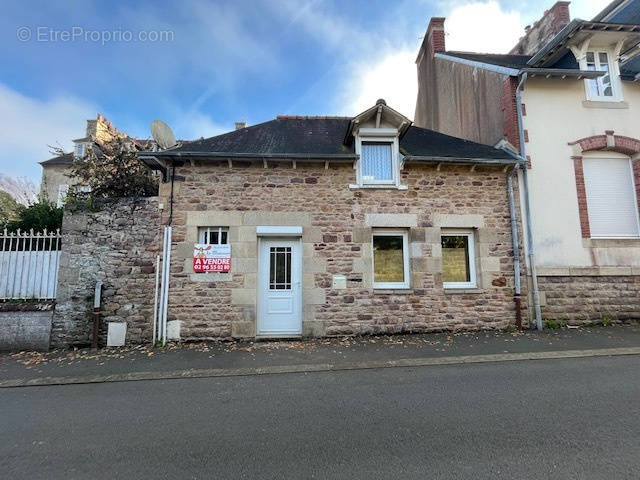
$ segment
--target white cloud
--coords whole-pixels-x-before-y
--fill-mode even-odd
[[[202,137],[206,138],[218,135],[232,130],[233,126],[227,126],[216,123],[207,115],[197,112],[188,112],[175,118],[175,124],[171,126],[175,129],[175,134],[178,139],[192,140]]]
[[[0,83],[0,110],[3,114],[0,118],[0,168],[3,173],[12,176],[26,176],[36,181],[40,181],[41,169],[37,163],[52,157],[48,145],[58,146],[70,151],[72,145],[71,140],[85,135],[86,119],[94,118],[99,110],[95,104],[70,96],[57,96],[49,99],[41,100],[26,96]]]
[[[382,55],[375,61],[363,61],[353,65],[351,76],[345,87],[341,97],[344,113],[348,115],[355,115],[374,105],[377,99],[384,98],[389,106],[410,118],[414,115],[417,90],[417,76],[415,62],[416,50],[407,47],[394,52]]]
[[[519,12],[503,10],[497,1],[490,1],[486,2],[474,2],[457,6],[447,13],[445,22],[446,38],[446,50],[454,50],[471,51],[487,53],[507,53],[518,41],[524,32],[524,23]]]
[[[580,18],[584,20],[590,20],[607,6],[612,0],[573,0],[570,6],[571,18]]]

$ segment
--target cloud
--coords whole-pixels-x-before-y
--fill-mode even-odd
[[[445,25],[446,33],[446,50],[462,50],[489,53],[507,53],[518,41],[524,32],[524,22],[519,12],[504,10],[497,1],[465,3],[455,7],[447,13]]]
[[[590,20],[607,6],[611,0],[573,0],[570,6],[571,18],[580,18],[586,20]]]
[[[340,101],[343,105],[343,113],[349,115],[355,115],[374,105],[378,98],[384,98],[389,106],[410,118],[413,118],[417,93],[417,76],[415,62],[416,51],[408,46],[397,51],[384,54],[374,61],[364,61],[352,65],[350,79],[343,90]]]
[[[175,134],[178,139],[190,140],[202,137],[206,138],[218,135],[232,130],[232,126],[227,126],[215,123],[208,115],[198,112],[189,112],[175,117],[175,122],[172,126],[175,130]]]
[[[49,145],[58,146],[70,151],[72,144],[71,140],[85,135],[86,119],[94,118],[100,109],[94,104],[75,97],[62,95],[42,100],[26,96],[0,83],[0,109],[2,116],[0,123],[0,167],[3,173],[11,176],[24,175],[36,181],[40,180],[41,171],[38,162],[51,158]]]

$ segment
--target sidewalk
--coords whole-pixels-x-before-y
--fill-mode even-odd
[[[640,354],[640,325],[631,325],[537,332],[533,331],[513,333],[494,332],[452,333],[302,340],[298,341],[238,342],[218,342],[175,344],[162,348],[154,348],[149,345],[93,350],[54,351],[46,353],[24,352],[0,355],[0,387],[157,379],[260,374],[443,364],[627,354]]]

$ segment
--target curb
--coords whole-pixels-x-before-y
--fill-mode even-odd
[[[611,356],[640,355],[640,347],[620,348],[514,353],[420,358],[379,361],[357,362],[338,364],[325,363],[321,364],[307,364],[241,368],[233,369],[206,369],[153,372],[135,372],[122,374],[57,377],[44,377],[29,379],[13,379],[0,381],[0,388],[9,388],[41,386],[88,384],[153,380],[164,380],[265,375],[297,373],[360,370],[390,368],[489,363],[531,360],[560,359]]]

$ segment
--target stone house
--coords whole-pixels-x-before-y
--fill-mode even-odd
[[[445,44],[444,18],[432,18],[417,58],[419,90],[415,116],[416,125],[485,144],[510,146],[526,160],[528,168],[519,173],[521,205],[530,202],[530,231],[524,221],[528,272],[535,274],[539,288],[539,302],[535,302],[534,278],[530,276],[531,308],[539,303],[539,317],[577,324],[605,319],[621,320],[640,319],[640,122],[640,0],[615,0],[591,21],[570,20],[569,2],[556,2],[535,25],[528,27],[519,42],[506,54],[448,51]]]
[[[102,115],[98,114],[96,119],[86,120],[86,129],[84,137],[73,140],[74,146],[73,152],[65,153],[41,162],[42,172],[40,194],[50,201],[56,202],[58,206],[62,206],[70,186],[74,186],[75,182],[71,175],[71,168],[75,158],[82,158],[86,153],[88,148],[92,146],[97,142],[106,142],[113,138],[126,136],[116,128]]]
[[[173,230],[168,312],[173,338],[187,339],[322,336],[500,328],[515,323],[519,313],[515,299],[514,229],[519,232],[517,184],[514,208],[510,211],[508,181],[519,161],[509,152],[413,126],[410,120],[380,101],[356,117],[316,117],[280,116],[270,121],[163,151],[137,154],[149,167],[164,172],[156,207],[146,202],[140,228],[171,224]],[[129,289],[138,293],[153,283],[153,267],[161,236],[152,236],[130,242],[134,257],[120,249],[118,267],[99,266],[118,278],[116,286],[106,285],[105,320],[129,322],[127,341],[151,338],[151,308],[141,300],[127,311],[137,310],[133,320],[124,309]],[[71,301],[80,273],[66,268],[60,311],[78,310]],[[134,232],[136,220],[131,215],[121,223],[93,218],[91,229],[105,242],[111,241],[96,224],[129,225]],[[204,250],[223,252],[224,262],[204,259]],[[118,250],[126,240],[129,227],[121,227]],[[73,215],[65,219],[67,232],[75,231]],[[127,287],[128,274],[133,273],[139,283]],[[62,260],[67,267],[74,265],[73,253]]]

